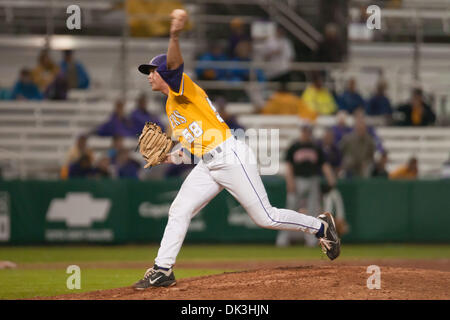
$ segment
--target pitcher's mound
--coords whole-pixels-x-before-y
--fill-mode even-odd
[[[367,266],[348,266],[344,265],[322,266],[309,265],[283,268],[271,268],[241,272],[227,273],[179,280],[176,286],[168,288],[154,288],[143,291],[136,291],[131,288],[121,288],[83,293],[56,296],[49,299],[88,299],[92,300],[111,299],[199,299],[204,300],[227,299],[291,299],[295,300],[302,299],[450,299],[450,273],[444,271],[382,266],[381,272],[381,288],[369,290],[367,286],[368,277]]]

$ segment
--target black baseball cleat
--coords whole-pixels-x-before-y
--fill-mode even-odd
[[[338,235],[333,217],[330,213],[326,212],[316,217],[321,220],[324,226],[324,237],[319,238],[319,243],[322,247],[322,251],[327,255],[330,260],[336,259],[340,254],[340,248],[341,244]]]
[[[176,284],[176,280],[173,272],[171,267],[169,270],[162,269],[155,265],[151,268],[150,268],[145,272],[144,277],[133,285],[133,288],[137,290],[144,290],[151,287],[167,287],[172,286]]]

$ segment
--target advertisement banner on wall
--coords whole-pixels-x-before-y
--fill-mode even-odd
[[[83,243],[104,243],[149,242],[158,243],[163,235],[171,205],[183,181],[175,180],[157,181],[105,180],[37,181],[0,181],[0,244]],[[428,241],[441,242],[450,241],[446,227],[450,222],[450,216],[445,208],[450,207],[450,199],[446,194],[450,188],[450,181],[395,181],[382,180],[354,181],[340,183],[339,188],[345,208],[345,217],[352,231],[344,236],[343,241],[348,242]],[[243,208],[225,189],[192,218],[186,237],[186,242],[209,243],[223,243],[254,242],[275,243],[277,231],[257,227]],[[282,209],[285,205],[286,189],[283,180],[270,178],[264,181],[271,204]]]

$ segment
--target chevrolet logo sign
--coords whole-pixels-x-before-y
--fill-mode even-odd
[[[111,206],[111,201],[108,199],[93,199],[90,193],[68,192],[65,199],[53,199],[50,204],[47,214],[47,221],[54,222],[65,222],[68,227],[89,227],[96,221],[100,222],[105,221]]]

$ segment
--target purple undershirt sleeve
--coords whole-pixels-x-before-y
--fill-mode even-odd
[[[178,93],[180,90],[180,88],[183,76],[184,64],[182,64],[176,69],[172,70],[168,70],[166,64],[161,64],[157,69],[157,71],[172,90]]]

